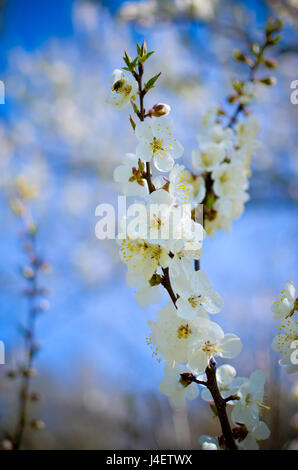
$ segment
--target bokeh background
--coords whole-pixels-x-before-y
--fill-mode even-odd
[[[43,394],[41,402],[32,406],[31,416],[45,420],[46,429],[39,433],[27,431],[23,447],[34,449],[153,449],[198,448],[199,434],[219,432],[207,404],[199,399],[191,403],[188,410],[173,410],[157,389],[164,367],[154,359],[146,341],[149,331],[147,320],[155,318],[159,306],[143,310],[138,307],[133,292],[125,283],[125,268],[119,261],[117,245],[112,241],[98,241],[94,234],[96,206],[101,202],[115,203],[119,189],[112,179],[113,170],[125,152],[135,151],[135,143],[125,111],[119,114],[107,104],[108,78],[113,69],[121,67],[123,49],[134,55],[136,40],[146,39],[149,48],[156,51],[148,63],[150,77],[162,70],[160,85],[151,92],[149,105],[159,101],[170,103],[177,133],[185,148],[183,163],[189,166],[191,150],[195,148],[201,112],[215,103],[225,104],[232,78],[247,76],[245,66],[233,63],[231,49],[259,39],[268,14],[280,15],[284,22],[284,36],[274,54],[280,65],[276,72],[277,84],[273,89],[262,87],[252,108],[261,123],[260,145],[254,158],[250,192],[251,198],[242,217],[234,223],[231,233],[220,232],[206,241],[203,267],[224,299],[225,305],[217,320],[225,329],[241,335],[244,350],[233,363],[241,376],[258,368],[265,369],[267,376],[266,404],[273,408],[263,414],[272,431],[271,437],[262,448],[298,449],[298,381],[279,368],[277,355],[271,351],[270,344],[278,326],[272,318],[270,306],[288,278],[297,283],[298,187],[297,107],[290,102],[290,83],[298,77],[298,0],[277,1],[187,0],[146,0],[142,2],[59,0],[1,1],[0,57],[1,79],[5,84],[6,100],[0,107],[0,338],[6,345],[6,365],[0,367],[0,435],[15,425],[18,382],[6,380],[6,372],[15,366],[22,355],[23,342],[18,326],[25,320],[27,304],[21,293],[25,283],[17,271],[24,260],[19,234],[20,224],[9,206],[16,178],[22,173],[36,188],[38,196],[31,204],[38,227],[38,249],[52,265],[52,271],[42,282],[51,291],[50,310],[40,317],[37,331],[42,347],[37,360],[38,376],[33,386]]]

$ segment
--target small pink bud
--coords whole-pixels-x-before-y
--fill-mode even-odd
[[[158,103],[153,106],[153,107],[149,112],[150,115],[156,117],[160,117],[166,115],[168,115],[171,109],[169,105],[162,103]]]

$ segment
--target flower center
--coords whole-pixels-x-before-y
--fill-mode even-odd
[[[153,139],[150,143],[153,153],[160,153],[164,150],[163,147],[163,139],[159,138],[158,140],[156,137],[153,137]]]
[[[112,89],[114,91],[117,93],[124,94],[125,96],[129,96],[129,93],[130,95],[132,89],[131,85],[127,84],[124,79],[120,79],[113,84]]]
[[[214,344],[212,344],[209,340],[207,341],[206,341],[202,349],[207,355],[214,355],[214,354],[217,350]]]
[[[222,184],[226,183],[226,182],[230,181],[231,178],[230,177],[227,173],[223,173],[220,177],[219,180]]]
[[[152,218],[152,220],[151,227],[156,228],[160,228],[162,224],[162,221],[160,217],[158,217],[155,213]]]
[[[177,332],[178,338],[183,339],[181,338],[185,339],[191,334],[191,330],[188,325],[187,323],[186,325],[182,325],[178,328]]]
[[[212,162],[212,161],[211,157],[207,154],[202,154],[201,159],[202,157],[203,164],[206,166],[210,166]]]
[[[155,246],[153,245],[149,245],[151,246],[148,246],[150,257],[152,259],[159,260],[162,250],[160,246],[159,245]]]
[[[199,295],[200,296],[193,296],[188,298],[188,301],[194,309],[196,307],[204,301],[204,298],[203,297]]]

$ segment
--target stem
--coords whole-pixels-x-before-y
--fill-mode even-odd
[[[238,400],[240,398],[236,395],[232,395],[224,399],[221,395],[218,386],[216,376],[216,364],[215,359],[211,358],[208,366],[205,370],[207,381],[198,380],[192,373],[187,373],[181,374],[181,378],[182,378],[186,385],[186,386],[193,382],[203,386],[207,387],[211,394],[214,402],[219,420],[221,425],[222,433],[226,446],[230,450],[238,450],[229,421],[226,410],[226,405],[228,401],[234,400]]]
[[[243,105],[239,103],[234,113],[231,117],[229,122],[228,127],[233,127],[233,126],[236,122],[239,114],[244,110],[244,105]]]
[[[144,175],[148,185],[149,193],[153,193],[151,192],[155,191],[155,188],[152,182],[151,177],[151,171],[150,162],[146,162],[146,171]]]
[[[207,387],[211,394],[215,404],[222,431],[228,450],[238,450],[237,446],[233,436],[232,430],[230,425],[226,410],[226,405],[227,401],[221,395],[218,386],[216,378],[216,365],[215,360],[211,359],[208,366],[205,370],[207,378]]]
[[[138,68],[138,72],[134,75],[137,81],[138,85],[139,92],[140,110],[138,116],[141,121],[144,121],[145,117],[146,117],[144,105],[144,97],[146,93],[142,85],[142,81],[143,73],[144,69],[142,64],[139,64]],[[163,276],[162,280],[162,284],[169,294],[170,298],[176,307],[176,302],[177,298],[172,288],[169,276],[169,268],[162,268]],[[149,193],[152,193],[155,189],[151,179],[151,171],[150,162],[146,162],[146,171],[144,175],[148,185]]]
[[[140,63],[138,66],[138,73],[135,73],[135,77],[137,81],[138,85],[139,96],[140,106],[140,110],[138,114],[139,119],[144,122],[145,117],[144,98],[146,92],[143,88],[142,83],[142,81],[144,70],[143,64]]]
[[[35,323],[36,319],[35,298],[37,291],[37,269],[33,261],[32,265],[34,273],[30,283],[32,294],[28,296],[29,306],[26,331],[25,344],[25,361],[22,370],[22,378],[19,396],[20,401],[17,425],[13,442],[13,449],[18,451],[21,445],[26,424],[30,382],[30,372],[32,368],[35,349]],[[30,238],[32,245],[32,252],[35,256],[35,234],[30,234]]]
[[[169,294],[170,297],[172,301],[176,308],[176,304],[177,298],[172,288],[169,276],[169,269],[168,267],[166,268],[162,268],[163,276],[161,283],[163,283],[162,284]]]
[[[248,79],[248,83],[249,82],[253,83],[255,80],[255,74],[259,66],[262,62],[265,50],[269,47],[270,43],[267,38],[266,38],[260,49],[260,50],[253,65],[251,67],[250,74]],[[240,113],[245,111],[245,105],[240,103],[239,103],[231,117],[227,127],[231,127],[235,124]]]

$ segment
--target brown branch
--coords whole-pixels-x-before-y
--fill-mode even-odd
[[[241,398],[237,395],[232,395],[228,396],[228,397],[224,399],[227,404],[229,401],[239,400]]]
[[[172,288],[169,276],[169,269],[168,267],[166,268],[162,268],[163,276],[161,280],[161,283],[167,291],[175,307],[176,307],[176,302],[178,297],[175,294]]]
[[[225,445],[230,450],[238,450],[229,421],[226,410],[226,405],[228,401],[232,400],[239,399],[239,397],[232,395],[225,399],[222,396],[219,390],[216,377],[216,363],[214,359],[210,359],[209,364],[205,371],[207,379],[207,381],[203,381],[199,380],[191,373],[187,373],[181,374],[183,380],[187,385],[193,382],[207,387],[211,394],[215,405],[218,417],[220,422]]]
[[[207,387],[211,394],[217,411],[222,430],[226,445],[229,450],[238,450],[237,446],[233,436],[232,430],[230,425],[226,410],[226,401],[221,395],[218,386],[216,378],[216,362],[212,359],[211,359],[208,366],[205,371],[207,378]]]

